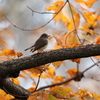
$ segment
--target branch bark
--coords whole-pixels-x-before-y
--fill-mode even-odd
[[[13,77],[14,73],[13,75],[12,72],[15,73],[20,71],[23,70],[31,68],[34,68],[38,66],[53,62],[58,61],[66,60],[71,59],[83,58],[87,57],[100,55],[100,45],[88,45],[86,46],[77,47],[71,48],[66,48],[55,50],[50,51],[41,53],[34,54],[27,57],[25,57],[17,59],[11,60],[1,63],[0,64],[0,77],[4,77],[4,78],[9,76],[12,77]]]
[[[66,48],[55,50],[50,51],[41,53],[38,53],[30,56],[17,59],[11,60],[1,63],[0,64],[0,88],[7,92],[8,93],[12,94],[16,98],[20,98],[22,100],[26,100],[31,93],[20,86],[19,86],[15,84],[9,80],[9,77],[15,77],[15,76],[17,77],[19,72],[22,70],[23,70],[35,67],[49,63],[57,61],[59,61],[71,59],[83,58],[87,57],[100,55],[100,45],[89,45],[85,46],[70,48]],[[41,88],[40,89],[41,91]]]
[[[0,88],[2,89],[7,93],[13,95],[16,99],[27,100],[27,99],[31,93],[32,92],[27,91],[27,90],[20,86],[15,84],[11,81],[10,80],[9,78],[4,78],[6,79],[2,79],[0,82]]]

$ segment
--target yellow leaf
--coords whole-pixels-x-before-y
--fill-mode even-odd
[[[84,4],[84,0],[75,0],[73,1],[79,2],[83,2]]]
[[[6,100],[14,99],[14,97],[8,94],[2,90],[0,90],[0,100]],[[1,99],[1,98],[2,98],[3,99]]]
[[[97,21],[97,17],[98,15],[94,12],[84,12],[83,15],[85,18],[88,24],[89,23],[91,26],[94,22],[97,23],[96,19]],[[97,25],[96,23],[95,27]]]
[[[91,97],[92,98],[93,97],[91,92],[88,90],[79,89],[79,92],[78,90],[80,97],[84,98],[82,97]]]
[[[49,66],[48,65],[47,70],[45,73],[52,78],[56,77],[55,76],[55,69],[53,67]]]
[[[54,79],[53,84],[56,83],[63,82],[65,78],[65,77],[58,75],[60,76],[56,76]]]
[[[49,5],[49,7],[46,7],[46,10],[52,11],[53,9],[56,13],[57,12],[60,10],[64,3],[64,1],[58,1],[56,2],[55,2]]]
[[[75,28],[78,29],[80,22],[80,16],[77,12],[74,16],[74,19],[71,19],[67,25],[66,26],[67,30],[69,31],[73,31]],[[74,26],[74,22],[75,20],[75,24]]]
[[[82,33],[82,34],[87,41],[88,39],[88,41],[92,42],[91,38],[85,33]]]
[[[74,44],[80,44],[76,34],[73,32],[69,34],[66,39],[66,45],[69,45],[67,46]]]
[[[98,34],[96,32],[90,29],[80,28],[80,30],[84,31],[91,34],[91,35]]]
[[[56,66],[56,69],[60,67],[60,65],[64,62],[62,61],[57,61],[52,63],[55,68]]]
[[[84,2],[86,3],[86,4],[89,8],[97,1],[99,0],[88,0]]]
[[[86,5],[86,6],[90,8],[96,1],[99,1],[97,0],[86,0],[88,1],[82,0],[73,0],[75,1],[81,5],[82,5],[82,3]],[[81,7],[86,8],[84,6]]]
[[[97,99],[95,100],[100,100],[100,95],[99,95],[96,93],[92,93],[93,98]]]
[[[66,4],[62,10],[63,15],[68,19],[69,22],[72,18],[72,12],[75,17],[77,14],[78,14],[73,4],[70,3],[70,7],[68,2],[67,4],[66,2]],[[70,8],[71,5],[71,10]]]
[[[60,98],[64,98],[62,99],[66,98],[70,100],[71,97],[71,93],[72,91],[70,87],[63,87],[55,86],[57,87],[53,87],[51,90],[52,95],[54,95],[55,97],[61,99],[59,100],[63,100]],[[56,94],[57,95],[55,95],[55,94]]]
[[[64,4],[64,1],[58,1],[49,5],[49,7],[46,8],[46,10],[48,10],[48,11],[52,11],[52,10],[55,11],[56,13],[58,13],[57,16],[54,18],[56,23],[57,22],[61,20],[63,23],[66,23],[68,20],[65,15],[62,13],[62,11],[59,12],[59,10],[63,7]],[[55,14],[52,15],[55,16]],[[58,12],[59,12],[59,13]]]

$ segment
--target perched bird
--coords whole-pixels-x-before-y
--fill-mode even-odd
[[[25,50],[25,51],[30,49],[31,52],[33,52],[37,50],[40,51],[42,51],[47,47],[48,43],[48,37],[50,37],[50,36],[44,33],[40,36],[40,37],[35,43],[34,45],[26,49]]]

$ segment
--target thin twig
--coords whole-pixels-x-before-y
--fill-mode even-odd
[[[71,78],[63,82],[58,83],[46,86],[42,87],[37,90],[38,91],[48,88],[61,85],[69,82],[76,79],[78,76],[76,75]],[[90,69],[96,65],[96,64],[100,63],[100,61],[98,61],[98,62],[94,64],[88,68],[83,71],[82,74],[83,74]]]
[[[97,62],[89,67],[90,68],[85,69],[82,73],[86,73],[85,72],[93,67],[99,63],[100,63],[100,61]]]
[[[77,71],[79,71],[79,64],[77,62]]]
[[[58,83],[46,86],[42,87],[37,90],[38,91],[48,88],[61,85],[69,82],[75,79],[77,77],[75,76],[63,82]]]
[[[95,65],[95,62],[91,56],[90,58]],[[99,63],[96,64],[99,69],[100,69],[100,66],[97,64]]]
[[[38,78],[38,81],[34,91],[32,93],[36,91],[39,85],[40,79],[40,78],[42,74],[45,70],[51,63],[49,63],[44,70],[40,70],[41,72]],[[39,69],[38,68],[38,70],[39,70]]]
[[[5,16],[6,19],[15,27],[21,30],[26,31],[35,31],[42,28],[52,21],[60,12],[66,4],[67,2],[67,0],[66,0],[64,4],[61,8],[57,13],[54,17],[53,15],[53,18],[52,18],[45,24],[38,28],[34,29],[24,29],[19,27],[15,25]]]
[[[65,44],[66,44],[68,36],[73,32],[75,31],[75,29],[67,33],[66,39],[65,40]]]
[[[41,71],[40,75],[39,75],[37,84],[35,88],[34,93],[37,89],[40,81],[41,74],[42,76],[43,71]]]
[[[71,6],[69,2],[69,0],[67,0],[67,1],[69,5],[72,17],[73,23],[75,28],[76,34],[78,38],[78,39],[80,42],[81,44],[81,41],[77,33],[75,22],[73,12]]]
[[[56,14],[58,13],[48,12],[41,12],[35,11],[28,6],[26,7],[28,8],[33,12],[40,14]]]

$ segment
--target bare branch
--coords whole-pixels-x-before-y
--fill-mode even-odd
[[[66,4],[67,2],[67,0],[66,0],[64,4],[61,8],[56,14],[56,15],[52,17],[54,18],[52,18],[45,24],[38,28],[34,29],[24,29],[19,27],[14,24],[5,16],[5,17],[14,27],[24,31],[35,31],[42,28],[52,21],[61,11]]]
[[[40,14],[56,14],[58,13],[48,12],[39,12],[32,9],[28,6],[26,7],[29,8],[32,12],[33,13],[34,12]]]

